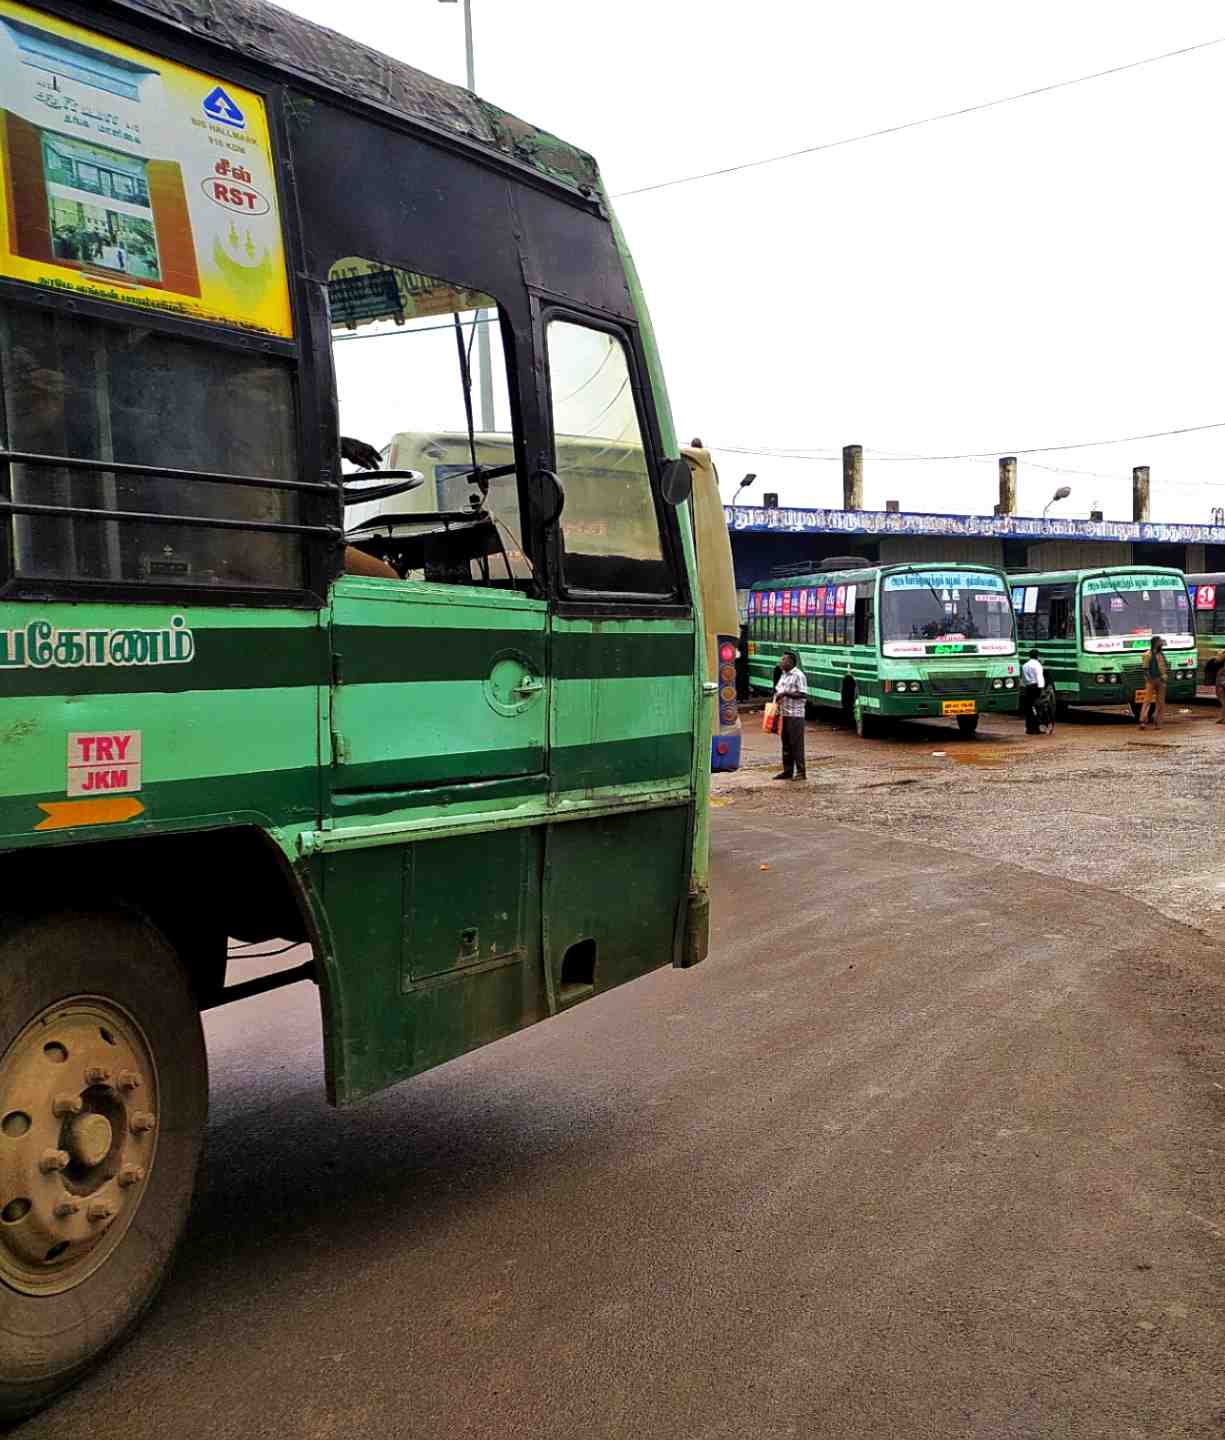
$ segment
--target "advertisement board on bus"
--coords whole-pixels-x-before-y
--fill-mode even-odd
[[[267,118],[262,98],[250,91],[16,3],[0,0],[0,275],[40,286],[286,337],[293,334],[286,267]]]

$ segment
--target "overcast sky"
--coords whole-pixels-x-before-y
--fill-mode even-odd
[[[1221,151],[1225,43],[1201,51],[987,111],[736,174],[618,199],[617,209],[644,278],[681,440],[700,435],[715,451],[727,495],[746,470],[759,474],[749,496],[776,489],[784,505],[840,504],[840,462],[761,453],[801,449],[835,457],[846,442],[864,445],[866,505],[897,498],[907,510],[989,510],[997,497],[995,461],[913,463],[883,456],[1011,452],[1224,421]],[[474,0],[477,89],[495,103],[594,152],[612,193],[912,120],[1225,36],[1225,9],[1205,0],[1034,0],[1022,7],[976,0],[877,0],[713,6],[694,0],[624,0],[602,8],[567,0]],[[1152,466],[1153,519],[1206,522],[1225,499],[1225,428],[1198,434],[1020,457],[1020,510],[1037,514],[1060,483],[1073,490],[1051,513],[1130,518],[1130,467]],[[290,0],[289,7],[434,74],[463,83],[463,9],[435,0]]]

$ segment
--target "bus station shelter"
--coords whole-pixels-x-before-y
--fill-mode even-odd
[[[1009,570],[1075,568],[1136,563],[1177,567],[1187,572],[1225,571],[1225,526],[1138,521],[1026,517],[1009,514],[950,514],[852,509],[737,506],[724,506],[731,542],[736,583],[742,614],[749,586],[786,568],[793,573],[835,556],[859,556],[872,563],[941,562],[976,562]]]

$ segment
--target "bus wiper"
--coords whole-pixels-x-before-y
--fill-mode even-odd
[[[461,377],[469,446],[472,468],[467,477],[478,486],[482,502],[488,496],[488,479],[481,475],[482,468],[477,459],[471,387],[471,372],[469,355],[464,343],[463,331],[458,312],[453,313]]]

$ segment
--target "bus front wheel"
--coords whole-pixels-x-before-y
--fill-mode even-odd
[[[4,917],[0,947],[0,1087],[0,1424],[30,1414],[83,1375],[96,1360],[123,1337],[153,1301],[184,1227],[192,1196],[207,1114],[207,1068],[199,1013],[187,973],[169,943],[143,917],[127,911],[107,910],[38,917]]]
[[[976,733],[980,718],[978,714],[971,715],[961,715],[957,717],[957,723],[960,732],[965,735],[972,735]]]

